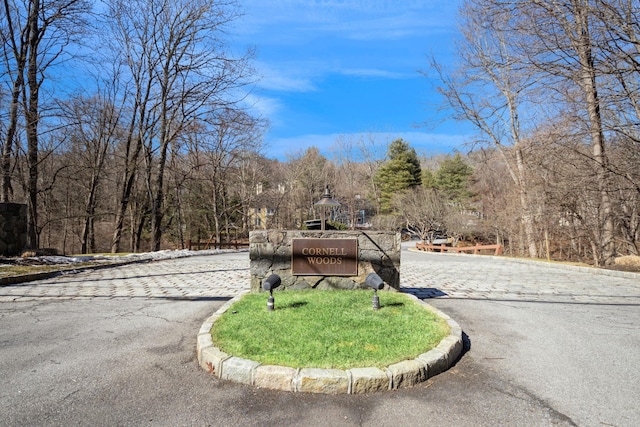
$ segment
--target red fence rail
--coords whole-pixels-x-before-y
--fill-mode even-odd
[[[484,250],[494,250],[494,255],[502,255],[503,251],[503,246],[498,244],[492,245],[480,245],[461,247],[454,247],[443,245],[435,245],[422,243],[418,242],[416,245],[416,249],[423,251],[446,252],[453,252],[460,253],[471,252],[474,254],[478,254]]]
[[[222,249],[230,249],[249,248],[249,242],[240,242],[236,241],[228,242],[218,242],[214,241],[202,242],[194,242],[190,240],[186,240],[186,245],[187,249],[192,250]]]

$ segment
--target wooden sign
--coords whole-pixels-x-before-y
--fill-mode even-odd
[[[292,275],[342,276],[358,276],[358,250],[357,239],[336,239],[304,238],[302,239],[292,239]]]

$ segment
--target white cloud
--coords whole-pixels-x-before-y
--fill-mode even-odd
[[[410,144],[419,154],[428,155],[453,152],[458,149],[462,149],[464,144],[471,139],[472,135],[466,134],[452,135],[413,131],[406,132],[373,132],[342,134],[313,134],[282,138],[277,138],[267,142],[266,153],[267,157],[286,160],[288,155],[301,154],[307,149],[313,146],[317,147],[325,156],[329,156],[329,148],[341,138],[352,138],[357,139],[365,135],[368,140],[373,140],[385,145],[396,139],[401,138]]]
[[[405,73],[400,73],[386,70],[369,68],[347,68],[338,70],[339,73],[344,75],[362,77],[371,77],[391,79],[414,78],[415,74],[410,75]]]
[[[286,75],[286,72],[275,72],[275,71],[261,79],[258,85],[264,89],[288,92],[308,92],[316,90],[316,86],[312,81],[310,77]]]
[[[315,91],[317,88],[313,81],[314,77],[318,74],[317,68],[308,66],[303,60],[299,63],[294,63],[267,64],[263,62],[256,62],[255,65],[261,77],[257,84],[261,89],[288,92],[306,92]]]
[[[368,40],[393,40],[419,34],[428,34],[442,31],[444,25],[455,12],[457,5],[457,1],[423,0],[408,1],[386,0],[273,0],[269,1],[259,0],[244,0],[246,13],[240,26],[243,33],[252,34],[261,33],[272,42],[305,43],[308,39],[317,37],[320,32],[349,39]],[[289,37],[293,32],[294,38]]]
[[[256,111],[258,116],[266,118],[270,118],[277,117],[277,115],[283,108],[281,101],[275,98],[267,97],[254,94],[248,94],[244,100],[244,104],[251,110]]]

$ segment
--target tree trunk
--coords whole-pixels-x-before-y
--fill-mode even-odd
[[[527,180],[525,174],[525,170],[522,152],[520,146],[515,147],[516,163],[518,174],[517,182],[519,191],[520,201],[520,207],[522,211],[522,220],[529,257],[534,258],[538,258],[537,244],[536,243],[534,225],[534,219],[531,210],[529,199],[527,192]]]
[[[32,1],[29,17],[29,58],[27,79],[28,83],[28,100],[26,110],[27,158],[28,171],[27,198],[28,212],[27,235],[27,247],[36,250],[39,246],[38,237],[38,151],[39,147],[38,140],[39,106],[38,100],[39,93],[38,70],[38,46],[40,39],[40,30],[38,22],[40,10],[40,1]]]
[[[16,67],[9,108],[9,117],[7,127],[5,140],[2,150],[2,159],[0,164],[2,175],[2,183],[0,195],[0,201],[9,202],[12,194],[11,175],[11,158],[13,151],[13,146],[18,123],[18,114],[20,99],[20,94],[24,87],[24,75],[27,59],[27,51],[30,44],[22,43],[18,44],[15,38],[14,29],[14,24],[11,20],[11,11],[8,2],[4,1],[5,15],[7,19],[7,25],[9,38],[6,42],[6,46],[12,49]]]
[[[589,120],[589,130],[592,146],[592,154],[596,164],[601,207],[601,214],[600,219],[602,228],[599,255],[594,258],[596,265],[607,265],[612,264],[615,253],[614,240],[614,226],[611,201],[609,194],[610,173],[608,169],[608,161],[605,151],[605,144],[596,79],[596,73],[592,51],[592,43],[589,32],[589,9],[587,4],[577,8],[576,15],[579,33],[580,37],[576,46],[581,68],[580,73],[580,82],[585,95]]]
[[[155,196],[152,201],[151,212],[151,222],[152,234],[151,251],[158,251],[161,249],[162,227],[162,221],[164,217],[163,205],[164,199],[164,177],[166,162],[168,145],[168,141],[166,139],[161,148],[157,169],[157,173],[154,186],[156,191]]]
[[[10,105],[9,118],[5,142],[3,145],[1,166],[2,172],[2,187],[0,201],[5,202],[10,201],[12,193],[11,176],[11,158],[13,150],[13,144],[17,127],[17,121],[20,93],[24,83],[24,65],[17,70],[12,92],[12,96]],[[24,60],[19,61],[19,64],[24,62]]]
[[[95,242],[91,243],[94,235],[94,221],[96,206],[96,188],[97,190],[98,177],[94,174],[89,189],[89,193],[85,211],[85,220],[81,240],[81,252],[84,254],[89,253],[87,249],[91,249],[91,253],[95,253]]]
[[[136,176],[136,169],[142,146],[141,138],[137,138],[135,147],[131,158],[129,158],[129,153],[131,142],[130,138],[127,142],[124,170],[123,173],[123,184],[120,192],[120,196],[114,226],[114,230],[111,245],[111,253],[115,253],[119,252],[123,226],[125,217]]]

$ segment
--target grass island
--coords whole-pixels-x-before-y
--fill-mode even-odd
[[[307,367],[345,369],[370,366],[380,368],[399,361],[410,359],[435,347],[450,331],[446,321],[440,318],[407,295],[397,292],[379,292],[381,308],[373,311],[371,301],[372,293],[364,290],[336,291],[307,290],[279,292],[274,293],[276,309],[270,312],[266,309],[267,293],[251,293],[244,296],[217,319],[211,330],[212,340],[219,349],[228,354],[266,364],[300,368]]]

